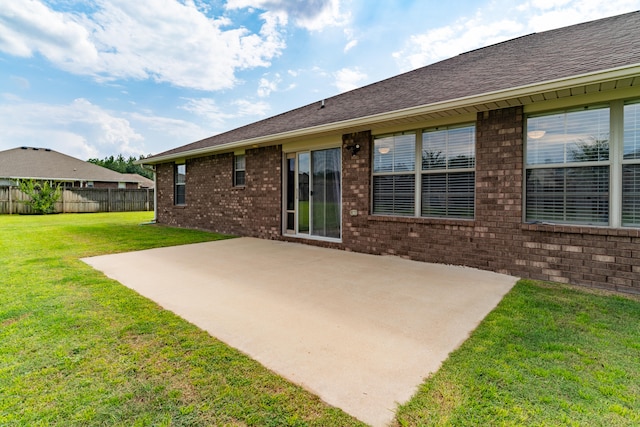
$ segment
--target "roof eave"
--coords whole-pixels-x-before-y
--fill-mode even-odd
[[[0,176],[2,178],[10,179],[15,180],[28,180],[32,179],[37,180],[47,180],[61,182],[89,181],[96,182],[101,182],[118,183],[122,182],[131,183],[139,183],[135,180],[123,179],[119,180],[111,179],[89,178],[76,178],[54,177],[48,177],[26,176]]]
[[[135,164],[148,164],[152,165],[171,161],[203,156],[225,151],[231,151],[248,146],[270,144],[281,140],[335,131],[347,128],[355,128],[380,122],[406,117],[417,116],[432,113],[475,106],[513,98],[524,97],[546,92],[631,77],[640,75],[640,63],[621,67],[554,80],[527,85],[428,104],[367,116],[310,127],[222,144],[208,147],[204,147],[136,161]]]

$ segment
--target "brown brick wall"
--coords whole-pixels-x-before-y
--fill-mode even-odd
[[[523,132],[524,116],[521,106],[478,113],[476,125],[476,212],[474,220],[456,220],[371,216],[371,133],[367,131],[343,135],[342,166],[343,233],[342,244],[281,236],[282,155],[280,146],[247,151],[247,186],[243,189],[232,188],[232,154],[227,154],[189,160],[187,164],[187,207],[173,207],[173,165],[158,165],[158,219],[162,223],[187,227],[208,229],[225,233],[286,240],[373,254],[388,254],[421,261],[467,266],[529,278],[554,281],[640,293],[640,230],[530,224],[523,224]],[[354,156],[346,147],[358,143],[361,149]]]
[[[246,187],[233,187],[233,154],[229,153],[186,160],[186,204],[182,206],[174,206],[173,179],[173,163],[157,165],[158,193],[158,207],[157,218],[160,223],[182,227],[204,229],[221,233],[275,239],[281,236],[281,171],[282,159],[280,146],[246,150]]]

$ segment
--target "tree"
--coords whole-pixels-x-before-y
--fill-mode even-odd
[[[122,173],[136,173],[153,180],[153,173],[139,165],[134,164],[137,160],[141,160],[145,158],[142,154],[138,159],[132,156],[125,158],[121,153],[115,157],[113,155],[106,157],[103,159],[89,159],[88,162]]]
[[[579,162],[596,161],[605,161],[609,159],[609,139],[598,139],[592,138],[588,140],[580,140],[575,143],[575,146],[569,148],[569,152],[571,161]]]
[[[55,203],[61,198],[62,192],[60,184],[54,184],[48,181],[45,181],[41,183],[33,179],[28,180],[18,180],[19,189],[31,199],[27,203],[32,209],[34,213],[43,214],[49,214],[55,212]]]

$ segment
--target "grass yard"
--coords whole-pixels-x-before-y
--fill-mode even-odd
[[[221,239],[226,237],[210,233],[139,224],[152,219],[152,213],[73,214],[44,216],[0,216],[0,425],[5,426],[207,426],[212,425],[243,426],[247,425],[276,426],[349,426],[361,424],[341,411],[325,404],[313,395],[279,377],[249,358],[79,261],[80,257]]]
[[[416,396],[399,410],[397,421],[398,426],[437,425],[468,426],[640,426],[640,301],[636,298],[619,296],[532,281],[521,280],[494,310],[485,319],[466,342],[445,361],[441,369],[423,384]]]
[[[5,426],[184,426],[220,425],[225,426],[361,426],[358,421],[283,379],[181,319],[82,263],[80,257],[221,239],[226,237],[210,233],[141,224],[153,215],[147,212],[40,216],[0,216],[0,425]],[[396,426],[555,425],[640,426],[640,299],[524,280],[519,282],[462,346],[451,355],[438,372],[426,380],[412,400],[399,409]]]

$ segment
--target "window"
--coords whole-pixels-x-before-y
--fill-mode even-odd
[[[475,187],[475,124],[451,127],[443,127],[424,130],[421,134],[421,140],[417,138],[418,132],[411,132],[375,137],[373,151],[373,214],[468,219],[474,218]]]
[[[174,182],[175,186],[174,193],[174,205],[184,205],[186,202],[186,164],[175,164],[174,167]]]
[[[529,117],[527,123],[526,220],[598,225],[607,225],[609,221],[609,129],[610,115],[608,107],[598,107],[575,111],[566,111],[548,115]]]
[[[640,226],[640,104],[637,100],[633,102],[612,101],[609,105],[585,107],[581,109],[527,117],[526,150],[526,187],[525,220],[531,222],[547,222],[607,226]]]
[[[373,214],[407,215],[412,216],[415,212],[415,155],[416,135],[412,134],[399,134],[374,138],[373,171]]]
[[[245,161],[245,155],[235,155],[234,158],[234,186],[245,186],[245,170],[246,166]]]
[[[421,216],[430,217],[440,217],[472,219],[474,215],[475,181],[475,126],[465,126],[463,127],[431,129],[423,132],[422,137],[422,153]]]
[[[640,227],[640,102],[626,104],[623,111],[624,117],[624,135],[622,169],[622,225]]]

